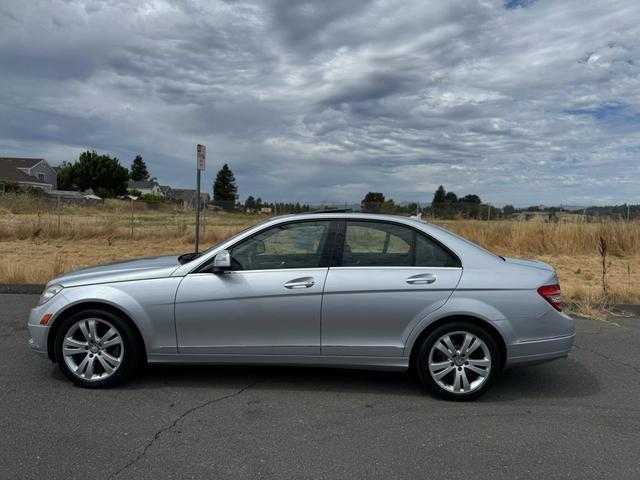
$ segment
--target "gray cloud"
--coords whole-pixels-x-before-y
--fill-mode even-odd
[[[164,182],[186,187],[192,183],[195,143],[208,144],[210,184],[217,167],[227,161],[236,173],[242,197],[252,194],[275,200],[357,202],[367,190],[378,190],[398,200],[428,201],[439,183],[462,194],[473,192],[497,204],[638,202],[640,134],[640,5],[634,0],[500,1],[496,0],[414,1],[230,1],[150,0],[143,2],[119,1],[6,0],[0,7],[0,150],[6,155],[42,155],[54,163],[75,158],[82,149],[93,148],[118,156],[126,165],[139,152],[149,161],[152,173]]]

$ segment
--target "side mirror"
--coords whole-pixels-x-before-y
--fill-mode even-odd
[[[223,250],[217,254],[214,258],[213,263],[213,272],[227,270],[231,268],[231,253],[227,250]]]

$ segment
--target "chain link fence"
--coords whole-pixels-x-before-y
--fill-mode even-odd
[[[92,235],[109,238],[139,238],[147,235],[180,237],[193,236],[195,228],[195,211],[193,202],[135,200],[131,198],[102,200],[78,198],[74,199],[43,195],[0,193],[0,238],[88,238]],[[231,234],[270,216],[328,209],[337,209],[409,216],[419,215],[428,221],[468,220],[489,222],[506,221],[560,223],[594,223],[616,221],[631,221],[640,219],[640,205],[622,205],[611,207],[591,207],[580,209],[570,209],[559,207],[496,207],[487,203],[467,202],[424,204],[417,202],[405,202],[398,204],[391,201],[357,204],[346,202],[263,202],[248,208],[238,201],[220,202],[202,202],[200,222],[201,238],[215,239],[219,235]]]

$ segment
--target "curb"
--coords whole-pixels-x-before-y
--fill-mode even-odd
[[[43,284],[0,284],[0,294],[41,294],[44,289],[45,285]]]
[[[618,305],[614,305],[613,304],[612,309],[614,313],[630,313],[636,315],[640,315],[640,305],[634,304],[620,304]]]
[[[615,315],[616,314],[621,314],[630,313],[636,316],[640,316],[640,304],[608,304],[605,308]],[[570,310],[577,305],[572,302],[568,301],[563,303],[563,308]]]

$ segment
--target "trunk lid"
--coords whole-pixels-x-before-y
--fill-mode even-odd
[[[550,265],[544,262],[536,260],[530,260],[520,259],[512,257],[501,257],[508,263],[539,269],[548,271],[555,272],[555,269]]]

